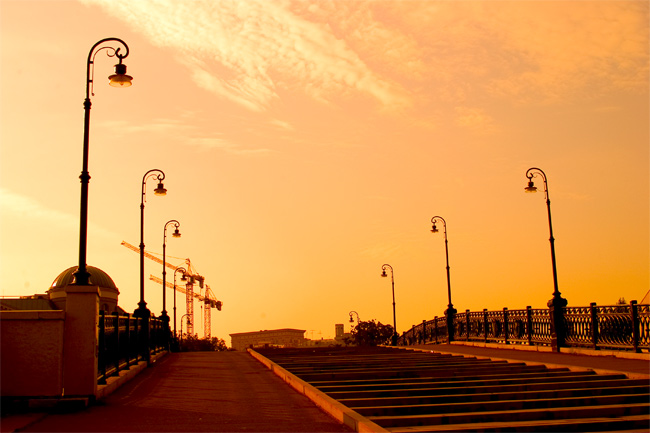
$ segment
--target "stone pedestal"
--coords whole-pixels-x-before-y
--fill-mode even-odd
[[[65,287],[66,297],[66,310],[64,330],[63,365],[63,384],[65,397],[82,396],[94,398],[97,392],[98,360],[98,326],[100,291],[98,286],[83,286],[69,285]]]

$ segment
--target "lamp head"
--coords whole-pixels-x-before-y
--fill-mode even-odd
[[[437,228],[435,223],[434,222],[431,230],[432,233],[437,233],[439,232],[438,228]]]
[[[176,238],[182,237],[181,236],[181,235],[179,231],[178,227],[176,227],[174,233],[171,235]]]
[[[120,62],[115,65],[115,74],[109,76],[109,85],[115,87],[128,87],[132,85],[132,81],[133,77],[126,74],[126,65],[122,64],[122,60],[120,57]]]
[[[163,183],[159,181],[158,185],[154,191],[154,194],[157,195],[162,196],[166,195],[167,190],[164,187]]]
[[[382,272],[381,277],[387,277],[387,275],[385,269],[383,269]]]
[[[529,186],[525,187],[525,192],[528,193],[533,193],[537,192],[537,187],[534,186],[534,182],[531,180],[529,180],[528,185]]]
[[[180,277],[181,281],[187,281],[186,273],[184,272],[183,271],[181,278]]]
[[[352,323],[354,322],[352,315],[350,313],[350,318],[349,322]]]

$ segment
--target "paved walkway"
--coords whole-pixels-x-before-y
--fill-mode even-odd
[[[151,368],[147,369],[98,404],[79,412],[63,414],[31,414],[31,424],[24,423],[11,429],[12,417],[2,419],[2,431],[48,432],[168,432],[346,432],[351,431],[315,406],[308,398],[296,392],[273,373],[245,352],[194,352],[190,353],[174,353],[164,357]]]
[[[416,345],[408,347],[470,356],[474,356],[522,361],[529,363],[540,363],[548,365],[558,365],[596,370],[616,371],[626,373],[629,377],[650,376],[650,357],[648,353],[642,354],[631,354],[626,357],[618,357],[598,353],[597,351],[586,351],[582,354],[572,353],[560,353],[549,351],[521,350],[527,347],[516,346],[494,345],[486,347],[479,345],[447,344],[428,344],[426,345]]]
[[[195,352],[169,354],[99,403],[85,410],[73,413],[35,413],[7,416],[3,414],[0,424],[2,432],[22,431],[29,432],[183,432],[199,431],[232,432],[345,432],[352,431],[323,412],[304,396],[298,393],[255,359],[243,352]],[[467,355],[585,368],[625,372],[630,376],[650,375],[650,359],[646,354],[634,359],[536,351],[516,350],[511,348],[468,346],[453,344],[410,346],[414,348]]]

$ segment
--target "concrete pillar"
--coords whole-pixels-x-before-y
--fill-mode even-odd
[[[98,286],[83,286],[69,285],[65,287],[66,297],[66,312],[64,330],[63,365],[63,378],[64,396],[68,397],[75,396],[82,396],[94,398],[97,392],[98,358],[98,322],[100,291]]]

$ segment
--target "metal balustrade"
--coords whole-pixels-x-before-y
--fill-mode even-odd
[[[139,362],[147,360],[151,355],[168,349],[169,339],[169,332],[165,331],[165,324],[162,320],[152,317],[147,320],[133,315],[106,314],[100,311],[98,329],[98,384],[105,384],[107,379],[112,376],[119,376],[119,372],[128,369]]]
[[[447,317],[438,317],[414,326],[398,339],[398,345],[408,345],[428,343],[443,343],[451,341],[459,341],[550,346],[552,345],[551,324],[552,317],[549,309],[534,309],[529,306],[525,309],[492,311],[485,310],[472,312],[456,313],[452,318],[452,334],[450,339]],[[597,350],[630,350],[637,352],[650,350],[650,304],[639,305],[633,300],[630,304],[609,306],[598,306],[593,303],[586,307],[566,307],[562,309],[562,323],[555,328],[564,335],[564,347],[587,348]]]

